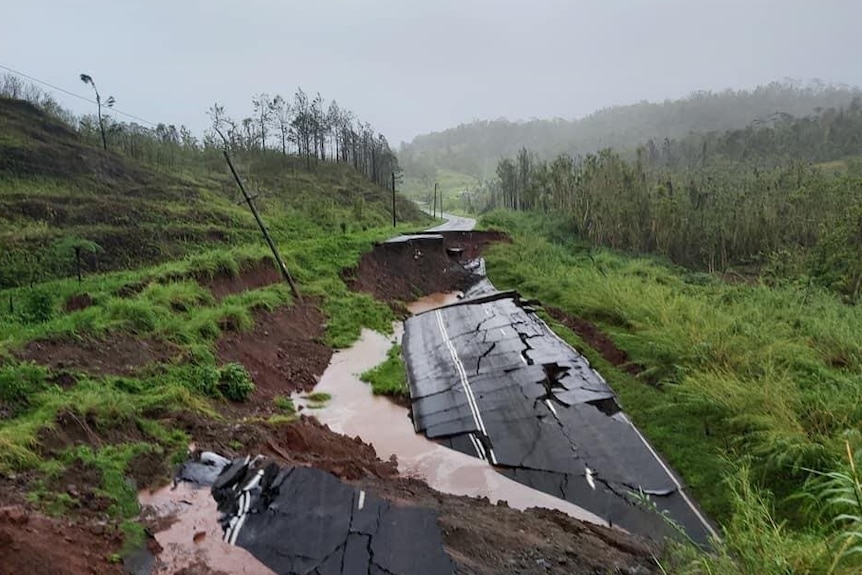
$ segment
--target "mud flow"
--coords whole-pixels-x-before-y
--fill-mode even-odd
[[[388,336],[369,330],[363,330],[361,338],[350,348],[335,354],[314,391],[329,393],[332,397],[324,406],[313,410],[315,417],[338,433],[358,437],[372,445],[381,459],[396,456],[401,474],[423,480],[432,488],[445,493],[488,498],[491,502],[506,501],[512,508],[523,509],[541,507],[558,510],[578,519],[606,525],[599,517],[575,505],[510,480],[496,471],[486,462],[440,445],[415,432],[407,410],[384,397],[373,396],[370,385],[359,380],[361,373],[383,362],[390,347],[399,342],[403,331],[401,323],[396,323],[394,335]],[[407,308],[414,314],[440,307],[457,301],[459,293],[436,293],[414,302]],[[297,396],[293,401],[303,406],[303,400]]]
[[[145,490],[138,494],[145,521],[153,527],[155,540],[161,548],[153,568],[149,573],[153,575],[167,575],[186,571],[193,573],[216,573],[204,566],[211,566],[218,569],[217,573],[226,573],[238,575],[275,575],[272,571],[262,564],[249,552],[239,547],[232,546],[223,541],[223,529],[219,524],[217,506],[209,487],[196,488],[191,483],[179,482],[175,487],[169,486],[153,491]]]

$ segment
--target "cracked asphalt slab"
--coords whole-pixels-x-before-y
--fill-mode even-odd
[[[485,278],[459,302],[407,319],[401,348],[407,367],[415,430],[452,448],[488,461],[501,473],[517,481],[576,504],[629,531],[654,538],[672,535],[674,530],[660,514],[666,514],[695,541],[704,544],[717,533],[686,491],[677,477],[622,412],[610,387],[581,354],[559,339],[516,292],[496,292]]]
[[[212,493],[218,504],[226,541],[245,549],[267,567],[280,574],[325,575],[403,575],[418,573],[433,575],[452,575],[455,566],[444,550],[436,513],[427,509],[392,504],[362,489],[345,484],[331,474],[314,468],[279,466],[273,463],[262,466],[259,459],[246,459],[227,464],[212,486]]]

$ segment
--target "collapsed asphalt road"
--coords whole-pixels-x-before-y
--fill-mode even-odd
[[[497,470],[515,480],[574,503],[627,530],[654,538],[670,534],[674,529],[656,511],[665,513],[695,541],[705,543],[716,533],[670,469],[620,410],[612,390],[581,355],[557,337],[517,294],[496,292],[485,278],[458,303],[407,319],[402,346],[407,367],[415,430],[452,448],[489,461]]]
[[[325,575],[406,575],[417,573],[432,575],[452,575],[455,567],[445,551],[436,513],[424,508],[394,505],[362,489],[348,485],[329,473],[310,467],[279,466],[260,458],[229,461],[214,454],[203,453],[200,462],[189,462],[184,465],[180,478],[204,485],[212,483],[212,494],[218,504],[225,541],[245,549],[269,569],[280,574]]]

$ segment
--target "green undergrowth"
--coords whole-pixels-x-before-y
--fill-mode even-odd
[[[487,254],[489,276],[499,289],[512,288],[595,324],[645,370],[638,378],[612,366],[567,329],[551,321],[553,327],[589,358],[614,388],[625,411],[679,472],[703,507],[724,529],[726,546],[720,548],[742,573],[825,573],[836,551],[826,543],[844,531],[823,508],[827,505],[817,486],[818,473],[841,471],[847,467],[845,441],[855,453],[862,445],[862,308],[847,305],[825,290],[785,286],[773,288],[757,284],[728,284],[706,274],[690,272],[654,258],[630,256],[606,250],[594,250],[565,235],[565,228],[535,217],[499,214],[484,224],[504,228],[513,235],[513,244],[496,244]],[[685,564],[692,573],[724,572],[720,564],[699,557]],[[858,572],[860,553],[851,561],[837,561],[835,573]]]
[[[161,419],[180,412],[217,420],[219,402],[246,400],[254,389],[250,375],[241,364],[219,364],[215,346],[221,336],[253,329],[256,312],[299,305],[284,282],[217,298],[208,287],[213,278],[235,276],[255,267],[274,264],[266,248],[253,245],[206,251],[171,262],[138,270],[89,275],[80,282],[63,279],[0,291],[3,313],[0,317],[0,474],[27,472],[38,478],[31,487],[30,498],[48,512],[63,514],[77,510],[79,501],[51,482],[73,464],[84,464],[97,470],[101,481],[94,488],[110,502],[105,512],[122,524],[128,542],[139,542],[142,531],[136,522],[137,502],[128,467],[140,453],[153,449],[166,462],[183,456],[190,439],[185,433],[166,428]],[[349,347],[365,327],[389,334],[395,317],[389,306],[367,295],[350,292],[340,274],[357,264],[361,254],[392,233],[392,228],[377,228],[364,231],[319,236],[282,244],[282,255],[298,284],[306,305],[319,306],[326,317],[325,342],[334,347]],[[96,375],[73,371],[55,372],[46,367],[17,359],[17,355],[30,341],[59,340],[97,345],[99,341],[130,340],[135,344],[167,348],[169,361],[137,371],[133,376]],[[69,446],[49,457],[43,452],[43,435],[64,416],[81,421],[86,432],[86,445]],[[277,398],[274,403],[282,413],[263,422],[273,424],[293,420],[293,406],[288,398]],[[87,301],[85,308],[66,312],[68,301]],[[323,394],[311,394],[316,406],[330,399]],[[396,232],[416,225],[400,226]]]
[[[385,395],[404,398],[409,398],[409,392],[405,365],[401,355],[401,346],[396,344],[388,350],[386,360],[379,365],[361,374],[361,380],[370,384],[375,395]]]

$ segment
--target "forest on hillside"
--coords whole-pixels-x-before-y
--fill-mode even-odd
[[[349,164],[377,184],[386,186],[392,172],[400,171],[397,158],[384,135],[376,132],[372,125],[359,119],[355,114],[334,100],[328,102],[318,93],[312,97],[299,87],[292,98],[260,93],[251,98],[251,113],[237,117],[232,115],[221,105],[215,102],[206,112],[211,120],[211,127],[199,138],[188,127],[162,123],[147,125],[136,121],[124,122],[108,112],[115,102],[112,96],[103,100],[90,76],[82,75],[82,79],[93,87],[98,104],[97,113],[78,116],[61,107],[51,94],[11,74],[0,75],[0,97],[28,101],[77,132],[89,143],[120,152],[134,160],[164,168],[172,168],[196,162],[201,156],[221,151],[226,145],[232,153],[244,155],[262,155],[269,152],[278,152],[285,156],[298,156],[303,158],[308,169],[321,160]]]
[[[764,122],[772,122],[785,116],[802,117],[848,106],[854,97],[862,95],[859,89],[813,82],[805,85],[789,81],[772,83],[749,90],[700,91],[682,99],[654,103],[646,102],[606,108],[576,120],[557,119],[518,121],[503,119],[476,121],[439,132],[417,136],[412,142],[402,145],[399,151],[399,159],[409,178],[429,176],[432,181],[435,170],[442,168],[482,178],[491,177],[500,158],[514,156],[522,146],[529,149],[541,159],[548,160],[563,152],[574,157],[607,148],[630,149],[649,140],[677,139],[692,133],[707,133],[741,129]]]
[[[712,271],[741,270],[763,272],[774,279],[810,280],[836,290],[855,302],[862,294],[862,172],[858,158],[862,153],[862,100],[854,98],[846,108],[823,110],[814,116],[796,118],[786,115],[739,130],[690,135],[679,139],[650,140],[631,154],[607,149],[577,158],[562,154],[549,161],[525,148],[498,163],[495,176],[472,200],[482,209],[505,208],[566,215],[572,232],[596,245],[631,251],[660,254],[683,266]],[[814,163],[842,159],[843,171],[828,170]]]

